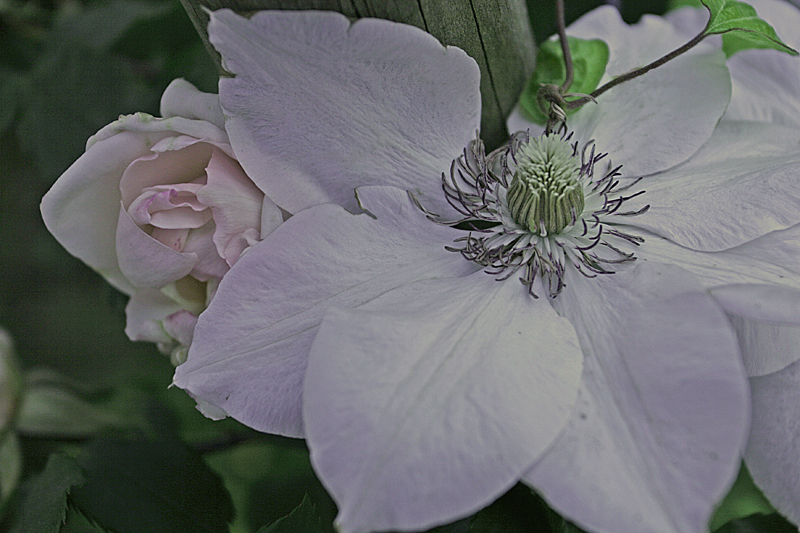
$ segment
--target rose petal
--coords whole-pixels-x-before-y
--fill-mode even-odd
[[[314,468],[338,504],[337,528],[342,532],[400,530],[420,530],[477,512],[509,489],[554,440],[569,417],[579,388],[583,354],[571,324],[557,315],[546,299],[533,299],[515,278],[500,283],[482,271],[471,276],[423,281],[398,288],[354,310],[330,309],[322,322],[311,351],[304,387],[304,420]]]
[[[368,185],[392,185],[415,191],[428,209],[452,217],[454,213],[441,194],[440,176],[474,136],[480,121],[479,68],[461,49],[442,46],[434,37],[414,27],[377,19],[363,19],[351,24],[345,16],[331,12],[289,11],[263,11],[246,20],[226,9],[212,13],[208,32],[211,42],[222,54],[225,68],[236,76],[220,80],[220,102],[229,119],[226,125],[239,161],[256,184],[276,203],[293,213],[315,204],[334,202],[354,210],[353,188]]]
[[[206,184],[198,193],[198,198],[212,210],[216,227],[213,238],[218,253],[231,266],[237,261],[243,250],[250,245],[245,236],[247,230],[260,229],[262,225],[262,207],[273,210],[272,214],[266,216],[267,220],[281,220],[281,213],[276,205],[264,202],[264,195],[247,176],[239,164],[219,150],[214,150],[206,170],[208,179]]]
[[[133,286],[139,288],[160,288],[187,275],[192,269],[197,261],[197,256],[192,253],[181,253],[163,244],[146,233],[136,225],[124,209],[120,209],[117,226],[116,243],[116,251],[120,270]]]
[[[724,54],[711,45],[701,44],[693,50],[646,74],[611,89],[597,98],[597,104],[589,103],[568,118],[568,125],[581,143],[594,139],[599,151],[608,153],[614,164],[622,164],[626,176],[639,176],[655,173],[677,165],[693,155],[711,135],[724,112],[730,97],[731,85]],[[636,67],[643,66],[685,43],[685,37],[660,17],[644,16],[637,24],[630,26],[623,22],[617,10],[605,5],[586,14],[568,28],[567,34],[586,39],[601,38],[609,44],[610,58],[605,77],[601,84]],[[509,119],[509,132],[528,129],[537,134],[544,130],[515,114]]]
[[[738,471],[748,429],[749,413],[748,385],[732,329],[723,312],[687,272],[674,266],[646,263],[608,276],[588,279],[578,275],[568,277],[566,289],[553,305],[574,324],[586,355],[581,399],[570,424],[543,458],[523,479],[540,492],[555,510],[584,529],[599,533],[680,533],[705,531],[715,503],[723,497]]]
[[[800,470],[800,362],[795,362],[790,366],[778,372],[760,377],[751,378],[753,417],[750,439],[745,452],[745,461],[754,481],[777,510],[796,524],[800,524],[800,478],[797,474]]]
[[[214,222],[210,222],[201,227],[190,231],[184,245],[183,252],[189,254],[193,254],[198,258],[190,274],[197,279],[201,281],[208,281],[215,278],[220,280],[229,270],[229,265],[218,253],[213,241],[213,236],[216,230]]]
[[[218,95],[199,91],[194,85],[179,77],[171,82],[162,95],[160,105],[160,112],[163,117],[182,117],[188,119],[195,119],[209,122],[224,130],[224,116],[220,107]]]
[[[116,228],[120,207],[119,180],[131,160],[148,155],[150,147],[166,134],[162,132],[139,134],[124,131],[118,134],[94,143],[56,182],[42,199],[41,210],[46,227],[67,250],[104,276],[113,286],[130,295],[135,288],[125,277],[119,267],[115,248]]]
[[[186,229],[199,228],[212,218],[212,212],[196,198],[196,193],[203,184],[185,183],[168,186],[147,187],[130,205],[128,212],[134,222],[141,226],[150,225],[163,229]]]
[[[131,341],[144,341],[160,343],[165,343],[173,341],[163,327],[162,322],[166,317],[183,309],[181,305],[157,289],[142,289],[133,293],[126,306],[126,322],[125,333]]]
[[[800,178],[800,131],[764,123],[746,122],[722,122],[706,145],[685,164],[640,182],[636,190],[648,191],[638,200],[651,205],[649,211],[630,220],[632,224],[668,238],[680,245],[701,251],[719,251],[735,247],[773,231],[787,228],[800,223]]]
[[[87,141],[87,150],[96,143],[125,131],[139,133],[171,133],[171,135],[163,135],[158,138],[173,137],[183,135],[208,142],[221,145],[229,144],[228,136],[224,130],[209,122],[189,119],[181,117],[157,118],[145,113],[138,113],[122,116],[117,120],[105,126]]]
[[[443,248],[462,232],[431,223],[411,202],[405,192],[391,187],[370,187],[359,190],[359,198],[372,215],[353,215],[334,205],[321,205],[296,214],[248,251],[226,275],[208,309],[200,316],[187,362],[176,369],[174,383],[255,429],[292,436],[302,436],[300,405],[302,381],[308,352],[318,325],[326,309],[332,305],[348,308],[358,306],[394,288],[417,280],[465,275],[476,270],[475,265]]]
[[[205,170],[214,149],[213,145],[192,139],[191,143],[179,150],[167,151],[163,146],[159,153],[152,153],[131,162],[125,170],[119,183],[123,203],[127,209],[144,189],[164,185],[174,185],[194,182],[201,183],[205,178]],[[169,138],[172,143],[176,138]]]

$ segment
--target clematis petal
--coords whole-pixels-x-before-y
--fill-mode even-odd
[[[757,376],[777,371],[800,358],[800,352],[797,348],[798,339],[791,333],[792,329],[768,321],[791,322],[798,319],[792,312],[799,304],[797,299],[800,294],[800,266],[796,260],[800,255],[800,225],[784,230],[772,232],[740,246],[720,252],[700,252],[679,246],[661,237],[648,233],[640,234],[646,241],[636,252],[640,260],[673,263],[691,272],[715,297],[727,291],[736,291],[728,294],[729,302],[718,298],[735,328],[739,339],[744,363],[749,376]],[[716,287],[723,291],[718,294]]]
[[[72,165],[43,197],[41,205],[42,216],[47,228],[68,251],[104,276],[116,288],[128,294],[134,292],[134,287],[125,277],[119,267],[115,249],[116,221],[119,215],[120,203],[119,178],[131,161],[149,154],[149,148],[168,133],[154,132],[144,135],[123,132],[96,142]]]
[[[480,121],[479,68],[460,48],[442,46],[435,38],[415,27],[377,19],[362,19],[351,24],[345,16],[331,12],[295,11],[265,11],[246,19],[226,9],[211,13],[209,39],[222,55],[225,68],[236,76],[220,80],[220,102],[229,119],[226,126],[238,159],[250,177],[277,204],[293,213],[313,205],[332,201],[352,210],[355,206],[351,190],[364,185],[391,185],[414,191],[429,210],[451,218],[455,213],[442,198],[440,176],[474,136]]]
[[[635,225],[668,238],[679,245],[702,251],[719,251],[735,247],[773,231],[787,228],[800,223],[800,167],[800,131],[764,123],[727,121],[720,124],[712,137],[691,160],[676,168],[641,181],[637,188],[648,192],[640,197],[642,202],[650,204],[650,209],[630,222]]]
[[[644,231],[638,232],[629,227],[626,231],[641,236],[646,242],[635,251],[640,260],[673,263],[691,272],[705,288],[712,288],[734,284],[762,284],[782,286],[792,289],[790,294],[800,290],[800,264],[796,261],[800,254],[800,224],[784,230],[774,231],[737,247],[719,252],[702,252],[683,247],[665,238]],[[751,315],[756,318],[769,319],[767,315]],[[769,311],[768,302],[763,302],[762,308]]]
[[[752,49],[737,52],[728,60],[733,86],[731,101],[725,115],[726,119],[764,121],[800,129],[800,59],[780,51],[764,49]],[[782,40],[795,49],[800,48],[800,38],[797,29],[800,25],[800,10],[789,2],[781,0],[749,0],[749,4],[756,8],[758,16],[773,26]],[[664,16],[689,38],[697,35],[705,26],[709,16],[705,9],[687,7],[668,13]]]
[[[749,442],[745,451],[745,461],[755,483],[764,493],[777,510],[796,524],[800,524],[800,478],[796,475],[800,467],[800,362],[796,362],[780,371],[764,376],[751,378],[753,410],[754,414]]]
[[[589,103],[568,117],[568,125],[582,144],[591,139],[595,140],[600,151],[609,153],[614,164],[624,164],[623,170],[627,176],[647,175],[670,168],[688,159],[710,136],[725,111],[731,92],[730,78],[723,53],[712,45],[703,44],[660,67],[611,89],[597,98],[597,104]],[[609,5],[594,10],[580,18],[567,29],[569,35],[585,39],[603,39],[609,45],[610,57],[603,83],[634,68],[646,65],[685,43],[685,36],[660,17],[644,16],[639,23],[629,26],[623,22],[617,10]],[[533,134],[544,130],[515,114],[509,120],[509,132],[530,128]]]
[[[723,312],[686,271],[670,265],[645,263],[609,276],[591,279],[573,275],[553,306],[575,326],[585,354],[582,395],[570,424],[540,462],[524,477],[554,508],[581,527],[597,533],[704,533],[715,503],[720,500],[737,474],[748,430],[749,416],[748,386],[734,334]]]
[[[280,209],[273,203],[264,201],[264,195],[245,174],[238,163],[216,149],[212,154],[207,169],[208,183],[199,190],[198,199],[213,210],[216,227],[213,240],[219,254],[231,266],[236,262],[244,249],[250,245],[243,234],[250,228],[261,228],[262,217],[277,222],[269,229],[270,233],[281,221]],[[262,209],[272,209],[272,214],[262,215]]]
[[[458,277],[475,271],[477,267],[443,248],[462,232],[433,224],[413,205],[404,191],[390,187],[368,187],[359,190],[359,198],[370,214],[353,215],[333,204],[317,206],[296,214],[244,254],[224,278],[208,308],[199,318],[187,362],[177,368],[173,383],[255,429],[292,436],[302,436],[301,403],[302,381],[309,349],[325,310],[332,305],[348,308],[358,306],[396,287],[419,280],[443,277]]]
[[[769,284],[733,284],[712,289],[710,293],[725,311],[746,318],[768,321],[776,324],[793,325],[800,325],[800,290],[793,290],[784,286]]]
[[[188,274],[192,269],[197,261],[197,256],[193,253],[181,253],[165,245],[153,238],[136,225],[124,209],[120,209],[117,226],[116,248],[116,253],[120,269],[126,278],[135,288],[159,288],[179,279]]]
[[[315,469],[340,507],[336,526],[343,532],[422,530],[478,511],[510,488],[556,438],[570,415],[580,384],[583,354],[571,323],[558,316],[546,299],[533,299],[515,277],[500,283],[481,271],[468,277],[427,280],[400,287],[354,310],[330,309],[323,320],[310,353],[303,398],[306,433]]]
[[[748,376],[753,377],[767,375],[781,370],[800,359],[800,326],[781,324],[751,319],[728,313],[728,317],[735,329],[743,355],[743,359]]]
[[[183,117],[189,119],[203,120],[209,122],[224,130],[224,116],[220,107],[218,95],[199,91],[193,84],[181,78],[172,81],[165,90],[160,100],[160,110],[162,117]]]

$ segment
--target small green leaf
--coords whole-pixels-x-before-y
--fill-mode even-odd
[[[230,497],[218,475],[209,469],[201,457],[176,439],[163,439],[156,441],[100,438],[88,445],[77,459],[85,473],[87,483],[72,493],[70,499],[79,510],[104,528],[120,533],[228,533],[228,525],[234,513]]]
[[[520,104],[524,113],[529,120],[542,125],[547,122],[547,118],[539,108],[537,101],[537,94],[541,84],[553,84],[560,85],[565,81],[566,73],[561,45],[558,40],[549,40],[541,44],[537,56],[537,66],[536,70],[528,82],[520,98]],[[600,39],[586,40],[568,36],[568,41],[573,64],[574,81],[568,92],[575,93],[588,94],[595,90],[603,76],[609,59],[609,49],[607,44]],[[570,114],[576,110],[568,110],[566,114]]]
[[[782,42],[771,25],[757,16],[756,9],[746,3],[734,0],[702,0],[703,5],[707,8],[710,14],[710,19],[704,31],[705,35],[724,34],[735,31],[738,38],[732,41],[724,39],[724,50],[729,57],[737,51],[749,48],[766,48],[780,50],[794,55],[798,55],[797,51]]]
[[[310,498],[306,495],[300,505],[297,507],[288,515],[279,519],[270,525],[260,528],[256,533],[324,533],[321,524],[320,519]]]
[[[59,533],[66,516],[68,495],[73,488],[81,486],[85,481],[84,475],[74,459],[61,453],[51,454],[43,472],[37,476],[29,486],[22,508],[20,519],[14,533]]]

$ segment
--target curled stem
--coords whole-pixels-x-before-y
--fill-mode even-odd
[[[560,88],[560,93],[563,95],[568,91],[574,79],[574,73],[571,55],[567,38],[564,14],[564,0],[556,0],[556,13],[558,33],[563,55],[565,64],[565,79]]]
[[[664,64],[692,48],[701,42],[707,35],[704,29],[702,32],[680,47],[645,66],[637,69],[632,70],[613,79],[590,94],[576,100],[565,102],[566,109],[575,109],[580,107],[606,92],[610,89],[622,83],[642,75]]]

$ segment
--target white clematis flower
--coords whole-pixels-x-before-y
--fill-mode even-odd
[[[753,312],[749,307],[744,307],[737,313],[730,312],[730,318],[737,331],[751,383],[753,407],[753,423],[744,459],[754,480],[777,510],[796,524],[800,524],[800,408],[800,349],[800,328],[795,321],[785,321],[779,317],[765,317]],[[735,53],[728,61],[733,84],[732,101],[724,119],[742,119],[763,121],[800,129],[800,59],[774,50],[746,50]],[[751,0],[759,16],[771,23],[790,46],[797,48],[800,44],[800,9],[782,0]],[[678,29],[687,33],[695,32],[702,28],[704,10],[685,8],[671,13],[667,17]],[[769,244],[784,247],[792,240],[784,239],[767,242],[763,238],[759,253],[770,254]],[[800,253],[795,232],[795,254]],[[783,298],[783,294],[774,294],[772,298]],[[795,309],[794,316],[800,316],[800,309]]]
[[[241,258],[221,282],[215,299],[199,319],[188,361],[176,369],[175,384],[258,430],[307,438],[315,469],[339,506],[338,526],[345,532],[422,529],[474,513],[523,479],[569,519],[596,533],[700,533],[736,474],[749,428],[749,390],[735,334],[725,313],[755,294],[762,306],[754,310],[788,316],[800,293],[791,233],[800,221],[796,155],[788,152],[785,130],[746,123],[715,130],[730,97],[730,80],[722,52],[706,45],[610,93],[573,115],[574,139],[516,136],[512,145],[486,156],[472,138],[479,122],[478,67],[463,53],[412,27],[367,18],[351,24],[339,14],[311,12],[261,12],[247,20],[225,10],[213,13],[208,33],[234,77],[221,81],[220,98],[235,155],[252,177],[265,165],[288,176],[287,183],[258,184],[275,202],[297,213]],[[652,16],[629,28],[610,7],[589,14],[578,23],[596,29],[611,46],[612,73],[658,57],[683,41],[669,24]],[[495,224],[486,233],[470,232],[431,221],[418,205],[447,219],[460,213]],[[777,305],[770,299],[775,290],[790,291]],[[560,204],[554,191],[577,190]],[[709,295],[706,286],[719,287],[720,298]],[[763,252],[774,238],[784,246]]]

